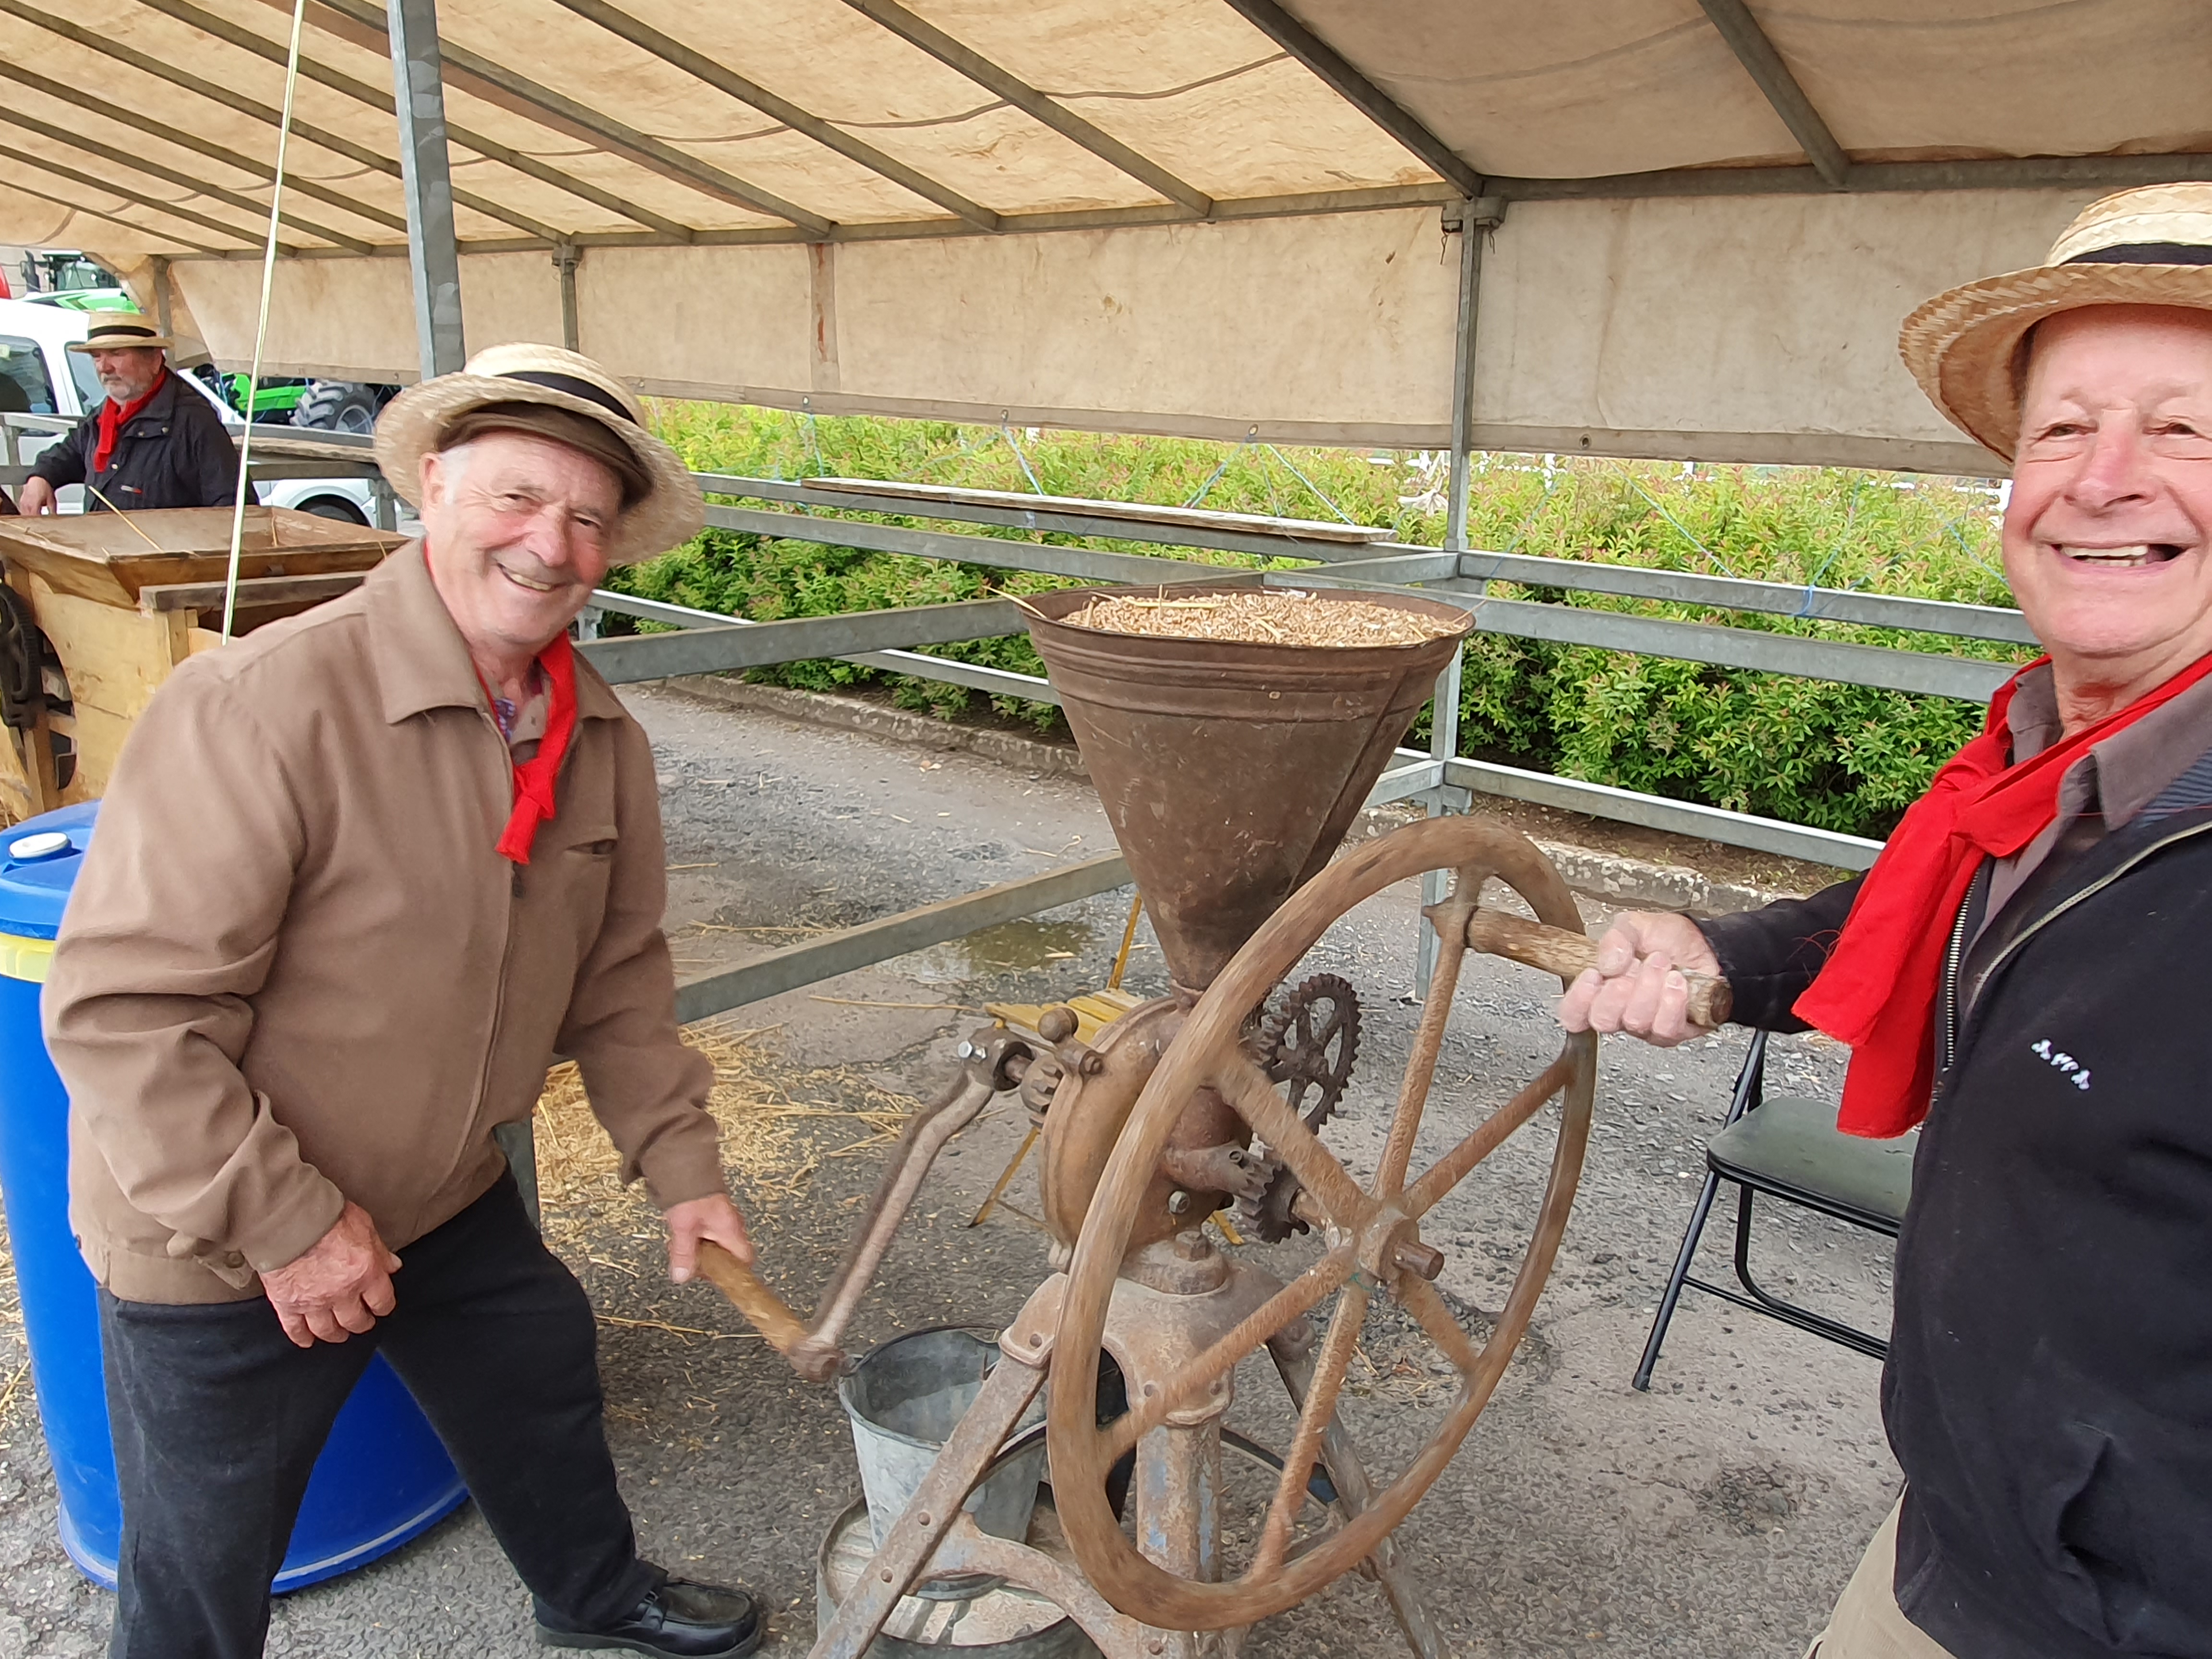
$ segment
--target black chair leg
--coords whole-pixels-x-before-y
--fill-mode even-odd
[[[1887,1343],[1883,1340],[1773,1295],[1755,1281],[1749,1264],[1754,1190],[1741,1184],[1735,1250],[1735,1266],[1737,1278],[1749,1295],[1749,1300],[1710,1286],[1717,1293],[1755,1312],[1759,1312],[1875,1358],[1887,1360]]]
[[[1714,1201],[1719,1182],[1719,1176],[1709,1170],[1668,1281],[1632,1384],[1639,1391],[1649,1391],[1650,1378]]]

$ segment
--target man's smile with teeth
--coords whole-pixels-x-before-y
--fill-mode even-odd
[[[2054,545],[2054,550],[2072,562],[2127,568],[2141,568],[2176,559],[2183,550],[2176,544],[2142,544],[2111,547],[2094,547],[2059,544]]]
[[[534,579],[502,566],[501,572],[508,580],[531,591],[539,592],[550,592],[556,591],[561,584]]]

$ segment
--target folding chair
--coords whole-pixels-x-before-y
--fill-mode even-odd
[[[1909,1195],[1917,1130],[1895,1139],[1875,1140],[1844,1134],[1835,1127],[1835,1104],[1823,1101],[1763,1097],[1763,1073],[1768,1033],[1755,1032],[1736,1083],[1723,1127],[1706,1146],[1708,1171],[1633,1381],[1636,1389],[1646,1390],[1683,1288],[1687,1285],[1877,1358],[1887,1358],[1886,1340],[1777,1297],[1756,1282],[1749,1261],[1755,1194],[1792,1203],[1893,1238],[1898,1234]],[[1734,1264],[1741,1291],[1692,1276],[1691,1267],[1720,1183],[1726,1180],[1739,1188]]]

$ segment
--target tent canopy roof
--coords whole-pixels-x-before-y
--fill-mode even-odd
[[[1563,260],[1599,260],[1614,306],[1663,269],[1700,276],[1733,245],[1788,263],[1825,246],[1909,286],[1948,271],[1914,246],[1949,224],[1971,260],[1996,251],[2026,264],[2082,199],[2125,183],[2212,175],[2212,9],[2182,0],[442,0],[438,24],[471,343],[562,327],[547,249],[591,250],[570,304],[582,344],[653,388],[903,410],[932,400],[952,409],[1187,429],[1243,422],[1292,435],[1417,439],[1438,427],[1433,372],[1401,373],[1450,338],[1456,287],[1383,270],[1437,234],[1440,208],[1474,195],[1512,204],[1496,243],[1527,242],[1503,274],[1522,349]],[[153,258],[170,261],[179,320],[226,362],[243,358],[239,319],[267,214],[290,0],[0,0],[0,241],[84,246],[143,283]],[[290,365],[380,380],[410,373],[405,217],[383,7],[374,0],[308,0],[288,177],[276,356]],[[1162,377],[1203,372],[1185,337],[1225,330],[1243,353],[1254,303],[1324,360],[1370,350],[1381,367],[1322,363],[1255,401],[1237,373],[1219,394],[1169,389]],[[1601,387],[1516,399],[1512,364],[1498,361],[1492,425],[1627,433],[1650,422],[1607,418]],[[851,325],[902,291],[908,321],[967,338],[968,372]],[[1779,430],[1939,438],[1862,400],[1784,419]],[[1692,408],[1685,432],[1761,432],[1776,414]],[[1060,390],[1030,352],[1084,313]],[[636,348],[645,325],[688,338],[692,373]],[[2014,200],[1963,216],[1909,204],[1994,191]],[[659,284],[648,317],[618,316],[613,294]],[[1148,361],[1115,380],[1091,360],[1135,347]],[[716,330],[759,330],[757,349],[732,351],[702,337]],[[1757,353],[1769,379],[1790,354]],[[1632,309],[1647,339],[1662,317]]]

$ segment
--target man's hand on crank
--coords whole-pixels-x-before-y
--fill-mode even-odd
[[[712,1241],[725,1249],[741,1263],[750,1265],[755,1256],[741,1213],[726,1194],[716,1194],[678,1203],[664,1212],[669,1235],[670,1279],[678,1285],[689,1281],[696,1273],[701,1241]]]
[[[1686,917],[1674,913],[1622,913],[1598,943],[1596,967],[1580,975],[1565,994],[1557,1007],[1559,1022],[1570,1031],[1626,1032],[1657,1047],[1674,1047],[1709,1030],[1691,1021],[1686,1011],[1690,987],[1680,969],[1719,976],[1721,966],[1701,932]]]
[[[27,480],[18,490],[18,512],[24,516],[37,516],[54,514],[58,511],[55,492],[52,486],[44,478],[33,477]]]
[[[402,1266],[400,1259],[386,1247],[367,1211],[348,1200],[337,1221],[312,1248],[289,1265],[261,1273],[262,1287],[291,1341],[303,1348],[311,1348],[317,1340],[336,1343],[372,1328],[377,1318],[391,1314],[397,1300],[390,1275]]]

